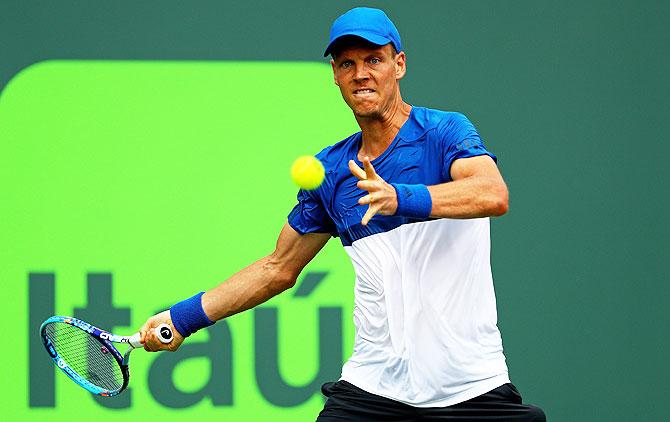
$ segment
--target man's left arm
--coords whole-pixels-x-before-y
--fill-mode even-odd
[[[493,216],[500,216],[506,213],[508,209],[508,192],[507,187],[493,159],[487,154],[473,157],[457,159],[452,164],[450,172],[453,181],[428,187],[432,202],[430,217],[457,218],[473,218]]]
[[[375,214],[394,215],[398,213],[398,195],[405,195],[409,190],[411,199],[405,199],[401,208],[405,209],[408,201],[417,202],[418,207],[430,207],[430,218],[458,218],[462,219],[504,215],[508,209],[508,189],[493,159],[487,155],[470,157],[453,160],[450,170],[452,181],[427,187],[412,185],[406,190],[400,185],[393,186],[377,175],[368,157],[363,158],[364,170],[353,161],[349,162],[350,172],[359,179],[357,186],[369,193],[358,200],[360,205],[370,205],[362,220],[364,226]],[[417,199],[417,194],[426,197]],[[398,187],[404,191],[398,193]]]

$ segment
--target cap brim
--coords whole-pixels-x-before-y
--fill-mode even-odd
[[[365,31],[350,31],[352,32],[343,33],[339,35],[329,43],[324,53],[324,57],[328,56],[331,52],[332,47],[336,44],[338,40],[345,36],[355,36],[363,39],[373,44],[381,46],[385,45],[393,41],[377,34],[372,33]]]

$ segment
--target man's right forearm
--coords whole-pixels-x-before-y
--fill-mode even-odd
[[[199,293],[189,298],[176,303],[167,311],[162,312],[148,319],[141,329],[141,340],[148,351],[170,350],[174,352],[189,335],[212,324],[216,321],[254,307],[264,302],[294,285],[298,276],[303,269],[325,245],[330,237],[330,233],[311,233],[301,234],[286,223],[278,238],[275,250],[268,256],[259,260],[240,271],[216,287],[203,294]],[[164,323],[171,324],[175,331],[175,340],[170,345],[162,343],[153,333],[153,329]]]
[[[202,297],[202,303],[203,309],[210,320],[215,321],[222,319],[254,307],[266,301],[294,285],[297,275],[284,270],[280,266],[271,255],[257,261],[238,272],[216,287],[206,292]]]

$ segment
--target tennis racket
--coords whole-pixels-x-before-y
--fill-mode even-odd
[[[64,316],[51,316],[39,327],[44,346],[56,365],[73,381],[93,394],[108,397],[118,395],[128,386],[129,378],[128,362],[130,354],[134,349],[144,347],[140,342],[140,332],[130,336],[119,336],[100,329],[90,324],[76,318]],[[155,334],[162,343],[169,344],[173,339],[172,329],[166,324],[162,324],[155,328]],[[113,343],[125,343],[129,346],[123,355],[119,351]]]

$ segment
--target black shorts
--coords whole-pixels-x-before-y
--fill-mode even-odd
[[[317,418],[317,422],[342,421],[426,421],[439,420],[459,422],[489,421],[504,422],[545,422],[546,418],[544,412],[536,406],[522,404],[521,395],[513,384],[508,383],[475,398],[449,407],[421,408],[411,406],[369,393],[343,380],[332,383],[327,383],[322,386],[322,392],[327,398],[324,408]]]

